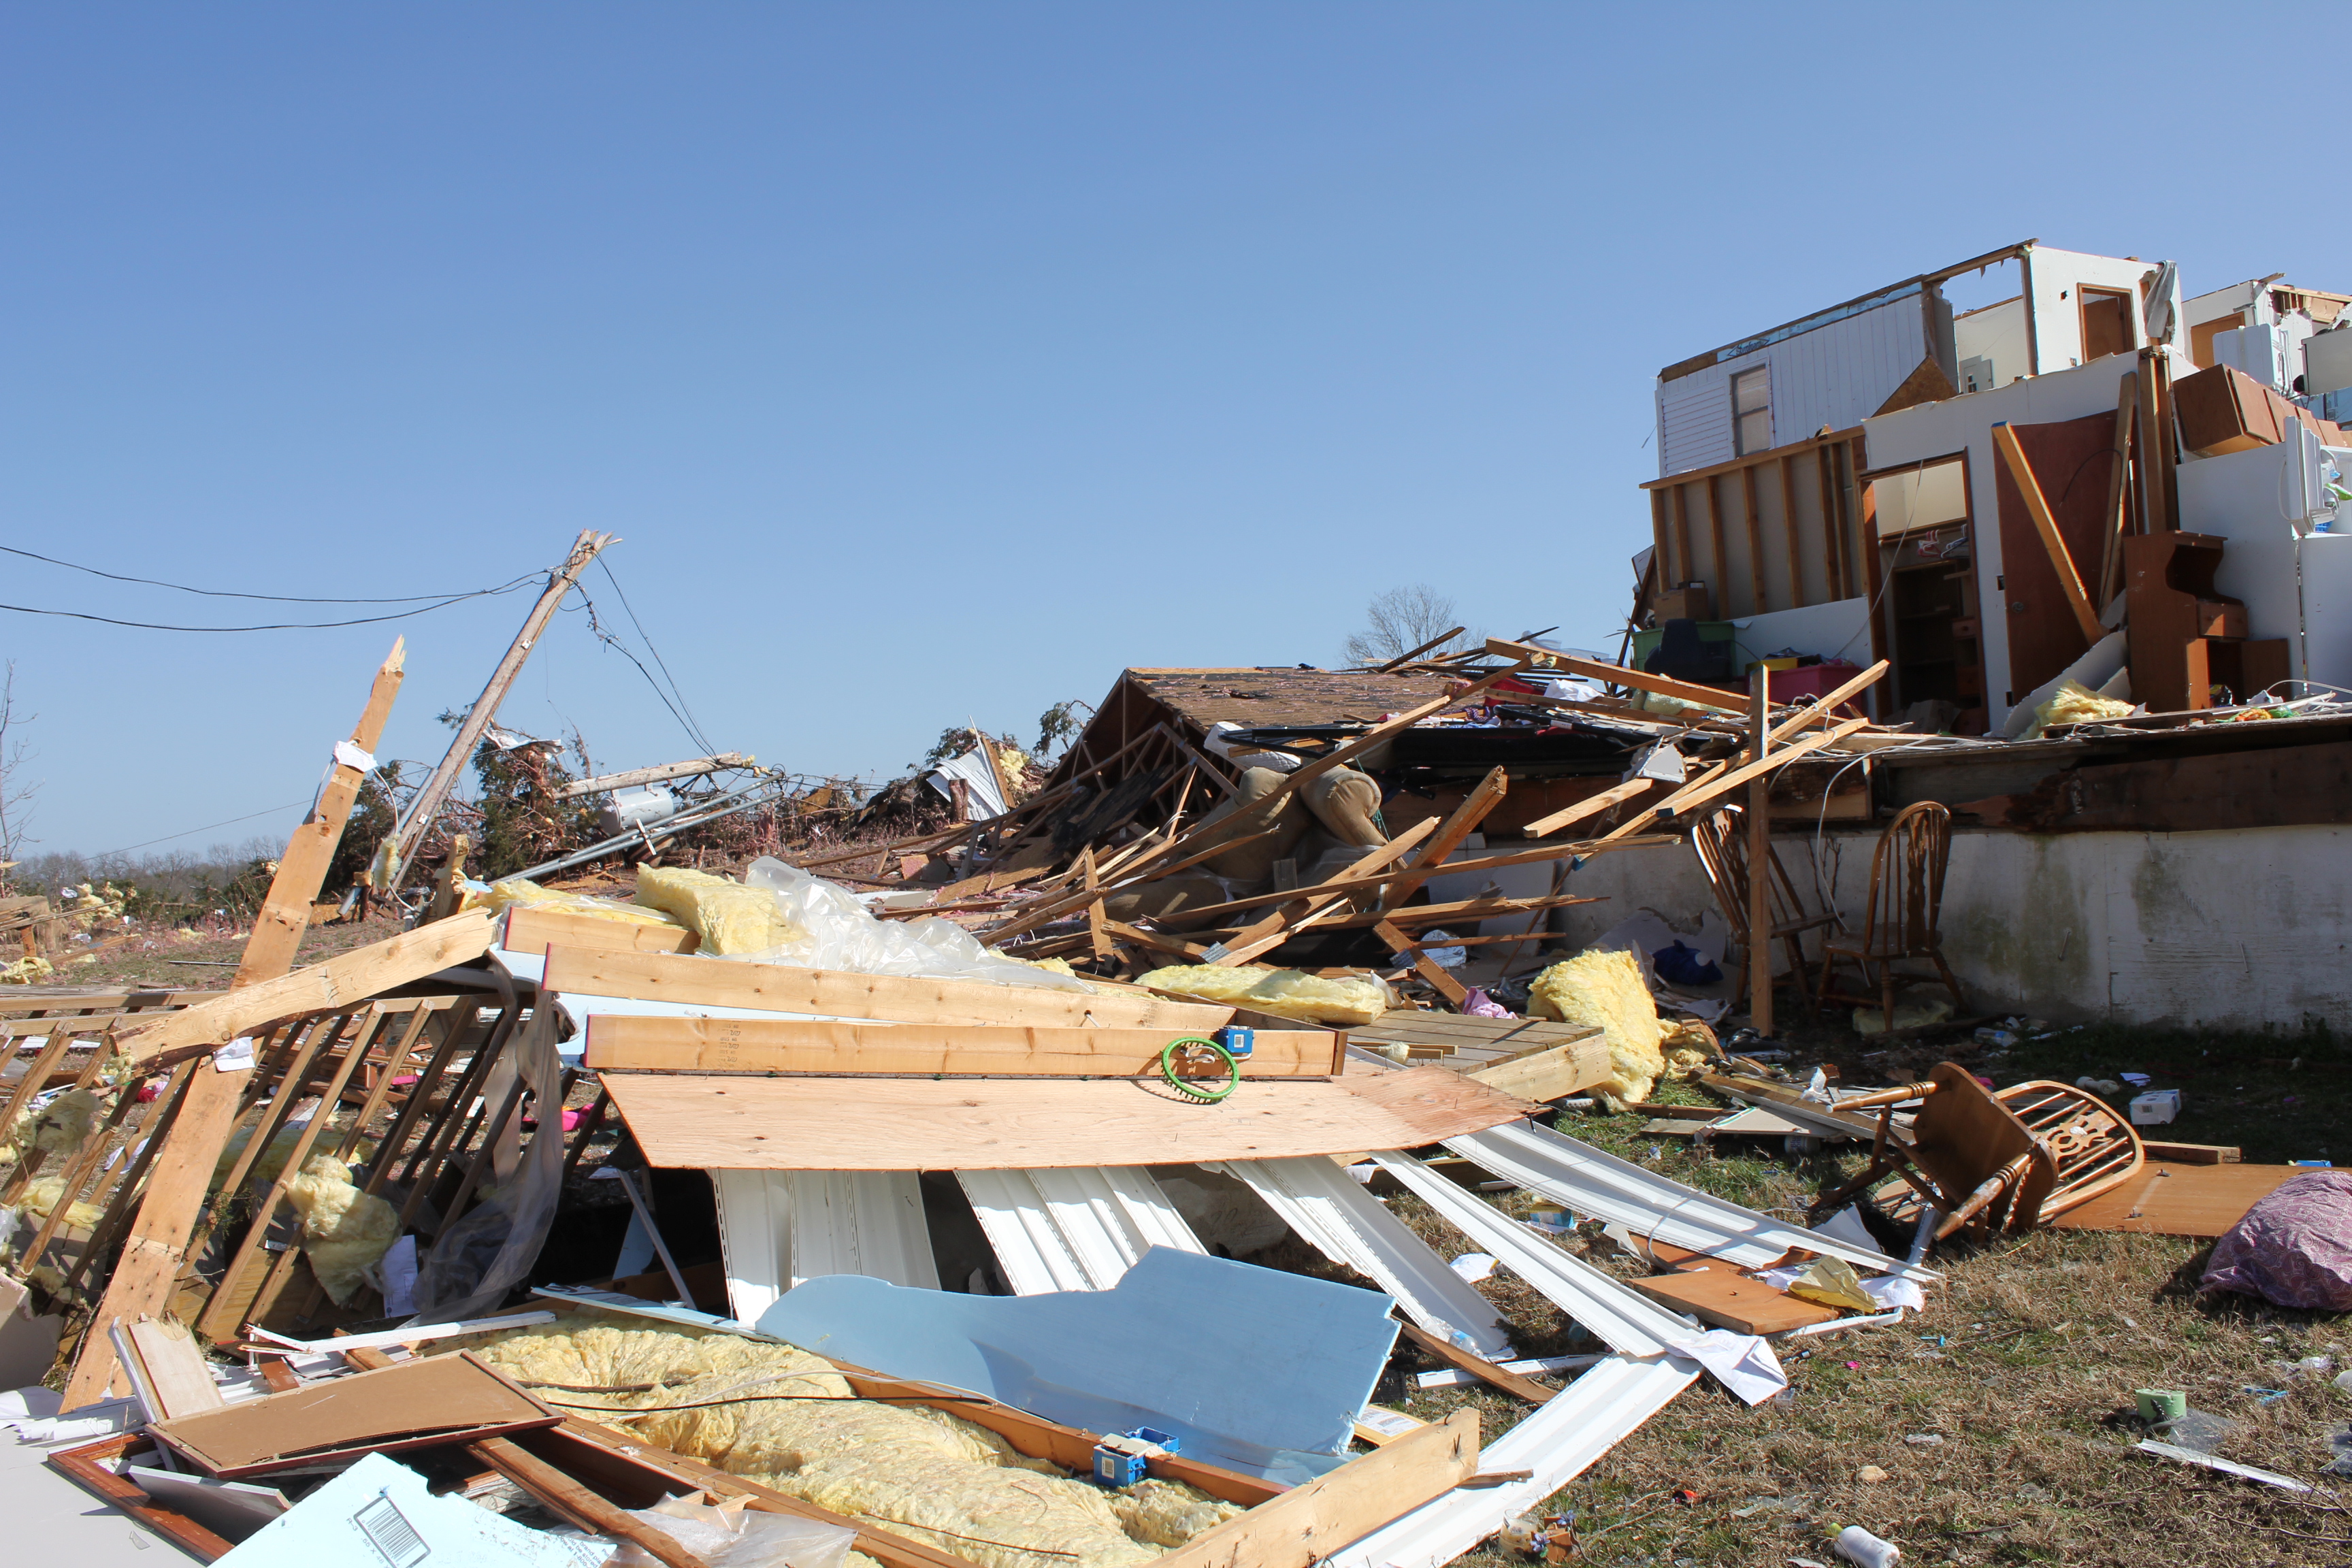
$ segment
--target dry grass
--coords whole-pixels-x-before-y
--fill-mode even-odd
[[[2329,1355],[2342,1368],[2352,1329],[2341,1317],[2276,1310],[2247,1298],[2196,1293],[2207,1244],[2156,1237],[2047,1232],[1935,1259],[1947,1275],[1923,1315],[1906,1323],[1795,1342],[1783,1352],[1793,1398],[1749,1409],[1705,1379],[1546,1504],[1546,1512],[1573,1512],[1586,1563],[1626,1565],[1780,1564],[1796,1556],[1831,1563],[1830,1527],[1858,1522],[1902,1546],[1906,1564],[2352,1564],[2352,1519],[2333,1500],[2309,1500],[2136,1453],[2135,1387],[2186,1389],[2192,1406],[2236,1422],[2221,1456],[2326,1485],[2329,1433],[2345,1429],[2352,1402],[2325,1377],[2290,1370],[2305,1355]],[[1777,1151],[1706,1155],[1683,1142],[1641,1134],[1639,1118],[1563,1118],[1561,1129],[1698,1186],[1791,1215],[1848,1155],[1790,1159]],[[1428,1420],[1475,1405],[1490,1440],[1528,1413],[1525,1404],[1484,1387],[1420,1392],[1408,1373],[1438,1363],[1407,1349],[1380,1390],[1382,1400]],[[1520,1281],[1501,1273],[1481,1287],[1513,1325],[1515,1344],[1527,1355],[1600,1349]],[[1391,1208],[1447,1257],[1470,1247],[1410,1194],[1391,1194]],[[1262,1260],[1344,1278],[1292,1243]],[[1510,1562],[1489,1545],[1461,1561],[1478,1566]],[[1514,1211],[1533,1201],[1517,1193],[1490,1195]],[[1889,1472],[1885,1481],[1861,1480],[1865,1465]],[[2246,1388],[2287,1390],[2268,1404]],[[1622,1274],[1631,1259],[1594,1258]]]

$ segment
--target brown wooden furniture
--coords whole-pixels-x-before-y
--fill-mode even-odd
[[[2217,685],[2241,701],[2290,676],[2286,639],[2250,640],[2244,603],[2220,594],[2212,584],[2227,542],[2220,536],[2170,531],[2126,538],[2123,542],[2127,605],[2127,637],[2133,696],[2153,711],[2182,711],[2211,708]]]
[[[1742,954],[1733,972],[1733,995],[1744,994],[1746,970],[1758,947],[1751,940],[1749,860],[1745,811],[1739,806],[1726,806],[1692,825],[1691,845]],[[1769,854],[1769,888],[1771,923],[1763,942],[1780,941],[1799,994],[1811,999],[1801,941],[1805,932],[1838,923],[1836,911],[1809,912],[1776,850]]]
[[[1821,972],[1812,1000],[1819,1010],[1836,1001],[1882,1006],[1888,1027],[1892,1027],[1896,986],[1904,978],[1895,965],[1908,960],[1927,959],[1952,996],[1956,1013],[1964,1007],[1960,987],[1940,952],[1939,910],[1950,839],[1950,812],[1941,804],[1922,801],[1905,809],[1885,827],[1874,854],[1867,902],[1860,930],[1824,937]],[[1854,966],[1865,988],[1875,985],[1876,995],[1836,990],[1836,970],[1841,962]]]
[[[2144,1150],[2131,1125],[2096,1097],[2072,1086],[2042,1079],[1994,1093],[1955,1063],[1936,1066],[1927,1080],[1841,1101],[1835,1110],[1843,1118],[1878,1110],[1871,1163],[1858,1178],[1823,1194],[1813,1206],[1816,1213],[1829,1211],[1892,1173],[1941,1215],[1935,1233],[1939,1240],[1964,1227],[2017,1233],[2048,1222],[2127,1181],[2144,1164]],[[1923,1104],[1907,1133],[1894,1122],[1894,1108],[1917,1099]]]

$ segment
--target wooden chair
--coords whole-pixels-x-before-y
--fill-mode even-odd
[[[1880,1005],[1891,1029],[1897,983],[1912,978],[1897,972],[1897,963],[1926,958],[1952,996],[1956,1013],[1964,1007],[1960,987],[1940,952],[1939,910],[1950,840],[1950,815],[1941,804],[1924,802],[1906,807],[1885,828],[1874,855],[1864,916],[1859,930],[1826,937],[1813,1000],[1818,1011],[1835,1002]],[[1853,963],[1865,990],[1858,993],[1835,989],[1836,967],[1841,962]]]
[[[2144,1164],[2145,1149],[2132,1126],[2098,1098],[2071,1085],[2041,1079],[1991,1092],[1957,1063],[1937,1065],[1927,1080],[1840,1101],[1833,1110],[1839,1120],[1869,1125],[1860,1113],[1877,1110],[1871,1163],[1860,1176],[1824,1194],[1812,1205],[1815,1214],[1828,1212],[1892,1173],[1942,1215],[1935,1234],[1939,1240],[1964,1227],[2022,1233],[2127,1181]],[[1895,1106],[1920,1100],[1918,1114],[1907,1131],[1894,1123]]]
[[[1742,807],[1725,806],[1693,825],[1692,846],[1742,955],[1733,970],[1733,994],[1745,995],[1745,968],[1756,948],[1750,940],[1748,837]],[[1810,996],[1802,942],[1803,933],[1838,922],[1835,911],[1809,914],[1776,850],[1769,855],[1771,885],[1771,925],[1764,941],[1780,940],[1791,977],[1801,995]]]

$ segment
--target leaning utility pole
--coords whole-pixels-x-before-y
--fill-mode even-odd
[[[483,735],[551,616],[584,570],[604,548],[620,542],[615,535],[585,531],[580,534],[564,563],[551,574],[547,588],[531,610],[521,629],[467,714],[444,758],[400,820],[394,831],[393,854],[380,892],[396,893],[408,865],[461,770]]]

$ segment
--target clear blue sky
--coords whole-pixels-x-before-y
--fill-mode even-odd
[[[1426,580],[1488,630],[1611,637],[1646,528],[1652,376],[1663,363],[1900,278],[2015,240],[2179,260],[2189,292],[2277,270],[2322,289],[2352,286],[2352,248],[2317,142],[2291,129],[2317,78],[2278,68],[2265,37],[2312,37],[2309,9],[2231,9],[2228,43],[2210,7],[1585,7],[1559,5],[30,5],[0,8],[0,137],[7,233],[0,281],[0,543],[184,584],[289,595],[413,594],[488,585],[550,565],[583,526],[624,535],[610,561],[713,741],[798,771],[888,776],[952,721],[1028,731],[1051,701],[1098,698],[1123,664],[1330,663],[1373,593]],[[409,679],[383,752],[431,759],[514,631],[528,595],[467,604],[392,627],[199,637],[0,613],[41,780],[37,847],[99,852],[307,797],[395,629],[410,637]],[[534,733],[584,730],[599,764],[631,767],[694,751],[635,671],[563,616],[501,715]],[[338,615],[129,587],[0,556],[0,600],[156,621],[225,624]],[[166,846],[285,832],[287,811]],[[634,641],[600,574],[588,586]]]

